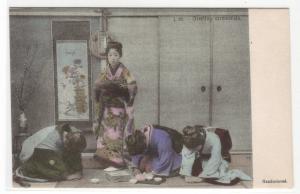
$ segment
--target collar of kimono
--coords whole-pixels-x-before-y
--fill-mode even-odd
[[[108,74],[107,76],[109,80],[113,80],[120,77],[123,70],[122,65],[121,63],[120,63],[117,68],[117,71],[116,69],[114,76],[111,70],[111,66],[108,64],[107,63],[108,69]]]
[[[153,126],[151,125],[145,125],[144,130],[143,128],[143,132],[146,138],[146,142],[147,148],[150,144],[151,138]]]
[[[63,146],[64,144],[64,143],[67,132],[62,129],[61,126],[55,125],[55,130],[59,133],[60,139],[62,143]]]

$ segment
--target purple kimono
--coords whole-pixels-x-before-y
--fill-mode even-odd
[[[172,142],[170,137],[168,133],[162,130],[154,128],[151,126],[147,126],[144,130],[144,135],[145,133],[147,143],[147,147],[143,154],[132,156],[132,161],[133,167],[139,168],[140,170],[145,171],[151,172],[157,175],[165,176],[169,176],[171,172],[175,170],[180,168],[182,159],[181,154],[176,153],[172,146]]]

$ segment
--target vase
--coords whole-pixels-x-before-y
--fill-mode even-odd
[[[26,133],[27,131],[27,118],[24,112],[22,111],[19,117],[19,133]]]

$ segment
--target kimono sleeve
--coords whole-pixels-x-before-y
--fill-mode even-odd
[[[101,89],[104,79],[105,81],[106,73],[106,68],[105,70],[101,72],[94,83],[93,90],[93,95],[95,100],[94,103],[94,114],[95,116],[94,121],[97,125],[96,129],[94,129],[94,131],[97,135],[99,132],[99,123],[101,119],[103,112],[103,101],[101,98]]]
[[[173,161],[175,157],[174,154],[176,154],[172,147],[172,143],[170,139],[169,138],[165,138],[158,144],[158,148],[157,153],[158,151],[158,155],[157,157],[153,159],[152,165],[152,169],[153,173],[157,175],[168,176],[170,173],[172,169]]]
[[[128,107],[129,105],[129,107],[133,105],[134,99],[137,93],[137,86],[136,81],[132,74],[131,74],[127,68],[123,70],[123,76],[126,81],[128,87],[129,95],[129,100],[127,104]]]
[[[184,146],[183,145],[182,153],[181,151],[182,157],[182,161],[180,170],[179,174],[181,175],[188,176],[192,176],[192,170],[193,164],[195,160],[195,152],[190,151],[189,149]]]
[[[221,147],[221,143],[219,138],[214,134],[214,137],[212,143],[211,156],[207,162],[206,165],[203,166],[203,170],[199,177],[206,178],[214,177],[214,174],[217,173],[222,162]]]
[[[138,154],[140,155],[135,155],[131,157],[132,167],[137,168],[139,168],[139,165],[141,160],[143,156],[142,154]]]
[[[94,83],[93,89],[94,95],[94,99],[97,101],[95,102],[99,102],[100,95],[101,91],[101,89],[103,82],[105,79],[106,72],[101,72],[97,78]]]

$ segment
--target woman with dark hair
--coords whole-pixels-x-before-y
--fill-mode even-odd
[[[188,126],[183,129],[183,143],[184,145],[182,151],[182,163],[181,165],[180,174],[185,176],[186,182],[200,182],[205,181],[216,184],[221,184],[228,185],[236,183],[239,180],[251,180],[250,177],[239,170],[228,170],[228,161],[230,161],[229,152],[231,148],[231,141],[229,133],[227,130],[218,128],[207,128],[203,126],[198,125],[194,126]]]
[[[133,124],[133,105],[135,96],[137,92],[137,88],[136,81],[125,66],[119,61],[122,56],[122,44],[118,42],[109,42],[106,49],[107,63],[105,69],[100,74],[94,85],[95,101],[96,121],[94,124],[93,129],[97,137],[97,149],[94,157],[103,164],[103,167],[112,166],[119,167],[123,167],[125,164],[123,157],[123,138],[132,132]]]
[[[64,124],[56,126],[50,126],[42,129],[26,139],[22,145],[22,149],[19,157],[22,163],[22,165],[17,170],[17,176],[26,180],[39,182],[50,181],[54,181],[78,179],[82,178],[82,171],[81,152],[86,148],[86,141],[84,136],[80,130],[68,124]]]
[[[133,168],[134,168],[134,174],[139,181],[141,173],[145,172],[160,176],[169,176],[175,173],[180,167],[181,161],[181,157],[180,152],[182,148],[182,144],[181,140],[182,136],[176,130],[161,126],[155,125],[146,125],[143,129],[139,130],[135,130],[131,135],[126,138],[126,143],[128,150],[129,154],[131,155]],[[180,144],[176,144],[176,142]]]

